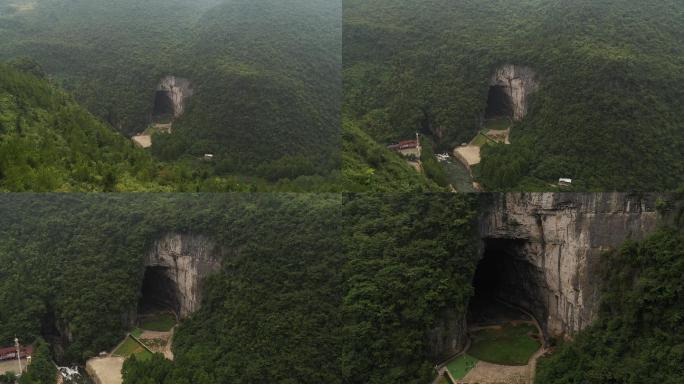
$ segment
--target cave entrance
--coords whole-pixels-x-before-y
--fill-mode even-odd
[[[155,94],[153,113],[154,117],[158,119],[161,119],[173,117],[175,112],[175,108],[171,91],[159,90]]]
[[[489,88],[487,107],[485,113],[485,118],[490,119],[503,118],[501,117],[509,118],[513,118],[513,107],[511,98],[507,92],[506,87],[499,85],[494,85]]]
[[[180,308],[179,289],[177,283],[172,277],[170,268],[159,266],[148,266],[145,270],[141,292],[141,297],[137,311],[141,314],[146,314],[158,312],[171,311],[176,314],[180,313]]]
[[[474,294],[469,305],[468,320],[469,325],[496,325],[519,320],[533,320],[524,312],[529,311],[539,319],[538,311],[544,306],[539,304],[540,290],[538,286],[543,279],[538,270],[524,255],[526,242],[524,239],[485,239],[483,257],[478,264],[473,282]]]
[[[54,358],[59,363],[65,363],[64,359],[65,349],[69,342],[68,338],[59,330],[57,317],[55,310],[51,304],[48,304],[47,310],[41,320],[41,335],[48,343]]]

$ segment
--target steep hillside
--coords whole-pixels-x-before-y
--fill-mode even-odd
[[[83,191],[160,190],[164,189],[155,181],[157,170],[156,162],[146,153],[136,148],[128,141],[75,103],[72,98],[40,77],[40,70],[29,62],[17,62],[17,66],[25,68],[21,71],[0,63],[0,190],[11,191]]]
[[[267,167],[284,178],[276,180],[268,178],[223,176],[207,162],[190,159],[163,162],[156,159],[144,150],[133,146],[132,143],[78,105],[70,96],[48,80],[39,65],[29,60],[17,60],[0,67],[0,191],[196,191],[215,192],[224,191],[336,192],[355,191],[416,191],[439,190],[439,187],[409,166],[403,159],[379,145],[364,133],[350,124],[344,126],[343,171],[333,171],[326,175],[298,175],[298,166],[308,170],[306,158],[301,157],[285,158]]]
[[[441,189],[433,182],[412,168],[404,159],[380,145],[354,124],[347,120],[343,124],[343,135],[342,158],[343,170],[340,182],[341,191],[358,192],[370,191],[381,192],[389,192],[412,191],[416,192],[437,191]]]
[[[406,194],[351,195],[345,207],[345,239],[348,261],[343,271],[346,291],[342,308],[344,317],[342,353],[340,359],[341,369],[346,383],[398,383],[417,384],[429,382],[434,376],[433,365],[440,357],[434,346],[435,340],[443,338],[448,331],[450,319],[464,316],[468,299],[472,294],[471,282],[478,256],[475,224],[477,209],[476,197],[448,193],[438,194]]]
[[[680,3],[647,3],[639,1],[587,0],[568,2],[551,0],[481,1],[345,0],[343,41],[345,96],[344,110],[373,138],[383,143],[403,138],[417,130],[434,137],[440,149],[450,149],[470,140],[482,126],[493,74],[506,63],[526,67],[534,71],[539,86],[526,100],[527,115],[513,126],[509,145],[486,146],[476,175],[487,190],[545,189],[561,177],[573,177],[576,190],[674,190],[684,180],[684,124],[681,102],[684,96],[678,84],[684,71],[684,5]]]
[[[282,164],[287,164],[295,175],[312,175],[339,167],[339,147],[340,143],[339,112],[341,93],[340,75],[341,49],[340,6],[334,2],[319,0],[273,1],[240,1],[227,1],[211,9],[197,22],[186,55],[192,59],[189,77],[196,79],[199,89],[186,118],[179,120],[177,134],[165,137],[154,151],[165,158],[175,158],[183,154],[200,155],[207,152],[221,155],[219,166],[223,172],[248,171],[272,180],[292,176]]]
[[[340,3],[321,0],[261,1],[228,0],[118,1],[49,0],[30,2],[31,6],[18,7],[15,1],[1,0],[0,5],[0,59],[27,56],[37,61],[86,108],[127,136],[142,132],[152,120],[156,86],[163,77],[173,75],[188,79],[194,90],[180,119],[174,122],[172,135],[154,135],[152,153],[166,161],[197,159],[207,153],[214,154],[214,162],[203,167],[216,176],[237,175],[259,176],[272,181],[304,175],[324,174],[339,166],[339,108],[341,93],[339,69],[340,63]]]
[[[522,305],[540,304],[532,309],[543,321],[546,338],[571,333],[576,340],[565,343],[540,364],[538,383],[676,382],[681,374],[682,198],[628,195],[521,194],[507,195],[406,194],[318,194],[0,194],[0,341],[4,346],[17,334],[23,342],[46,339],[57,362],[78,363],[115,345],[134,324],[142,301],[149,298],[144,281],[150,268],[177,268],[163,290],[181,295],[181,322],[173,341],[174,360],[128,360],[125,365],[125,382],[162,384],[269,381],[307,383],[425,383],[434,377],[433,365],[463,346],[474,275],[479,263],[508,243],[517,263],[504,278],[526,282],[501,293]],[[554,254],[558,256],[558,269],[534,266],[541,259],[554,266]],[[557,231],[569,219],[577,231]],[[555,296],[559,298],[558,308],[546,308]],[[176,260],[163,267],[158,260],[164,257]],[[650,237],[657,224],[669,224]],[[635,239],[615,248],[627,237]]]
[[[223,267],[201,282],[202,305],[178,330],[173,341],[179,382],[253,382],[263,379],[278,382],[338,382],[337,355],[342,292],[339,223],[340,197],[332,195],[210,194],[134,194],[46,195],[0,194],[0,309],[0,340],[3,346],[17,334],[25,343],[42,336],[51,343],[53,355],[60,363],[76,363],[113,347],[134,324],[145,270],[145,255],[166,233],[182,233],[185,240],[195,238],[179,250],[181,255],[191,255],[205,248],[221,261]],[[196,380],[192,377],[208,377],[208,381]]]
[[[125,366],[125,383],[251,383],[258,381],[313,383],[423,382],[431,376],[430,338],[442,324],[441,315],[446,311],[462,311],[470,291],[469,280],[474,266],[477,244],[473,239],[475,207],[473,198],[447,193],[387,195],[263,194],[82,194],[0,194],[0,341],[4,346],[17,334],[24,343],[43,338],[50,343],[52,355],[59,363],[79,363],[103,350],[111,349],[135,323],[147,269],[161,265],[153,260],[164,253],[173,256],[182,272],[172,275],[194,280],[200,302],[181,307],[195,309],[183,320],[174,337],[174,360],[128,361]]]

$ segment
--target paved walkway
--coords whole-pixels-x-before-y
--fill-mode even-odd
[[[463,379],[452,381],[459,384],[534,384],[537,362],[540,357],[546,353],[547,349],[542,328],[532,313],[521,307],[502,300],[497,300],[502,304],[520,311],[529,317],[532,320],[513,320],[512,323],[517,324],[525,323],[535,325],[540,336],[542,345],[529,359],[527,365],[519,366],[511,366],[489,363],[481,360],[476,363],[475,367],[470,370]],[[446,370],[446,363],[461,354],[466,353],[470,345],[470,339],[464,351],[452,357],[446,362],[439,364],[436,368],[439,374],[432,384],[436,384],[443,375],[448,374],[448,370]],[[482,325],[474,324],[468,327],[468,332],[471,332],[484,329],[494,329],[501,328],[501,325]]]
[[[520,366],[509,366],[490,363],[482,361],[478,361],[473,369],[471,369],[461,381],[455,381],[459,383],[498,384],[527,384],[529,377],[528,365]]]

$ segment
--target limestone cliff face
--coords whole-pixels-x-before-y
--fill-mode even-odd
[[[177,287],[170,287],[175,289],[179,304],[179,317],[184,318],[199,308],[201,297],[201,285],[203,278],[213,272],[220,270],[222,257],[221,251],[215,242],[206,236],[175,233],[167,233],[155,242],[145,255],[145,267],[158,267]]]
[[[667,221],[667,217],[661,217],[656,210],[656,200],[675,201],[674,196],[665,194],[581,193],[494,193],[479,194],[480,204],[479,231],[481,242],[481,258],[495,253],[497,288],[496,296],[531,312],[540,323],[546,336],[571,336],[591,323],[597,314],[600,284],[599,278],[600,258],[604,252],[618,247],[628,239],[641,240],[657,229],[659,223]],[[429,334],[430,355],[436,363],[462,350],[466,345],[467,324],[466,315],[453,310],[444,312]]]
[[[172,76],[165,76],[160,82],[157,88],[157,92],[166,92],[173,105],[173,117],[176,118],[180,117],[184,113],[186,99],[194,93],[190,81],[183,78]]]
[[[645,196],[616,193],[582,194],[568,193],[524,193],[520,194],[496,194],[482,197],[487,201],[480,220],[480,231],[483,242],[483,253],[489,247],[504,247],[513,260],[510,270],[515,285],[500,293],[504,299],[529,309],[537,318],[548,335],[570,335],[582,329],[592,322],[597,311],[599,282],[597,271],[601,254],[618,246],[628,239],[641,239],[656,229],[658,218],[655,207],[656,195]]]
[[[437,324],[431,330],[428,336],[429,340],[428,343],[430,348],[429,355],[433,361],[438,362],[450,357],[462,351],[466,345],[467,341],[467,325],[465,316],[453,310],[446,310],[440,316]]]
[[[532,93],[538,88],[538,84],[535,72],[531,69],[527,67],[514,65],[505,65],[496,70],[490,81],[490,86],[502,86],[511,99],[513,114],[513,119],[517,121],[523,119],[527,112],[528,105],[527,103],[528,95]]]

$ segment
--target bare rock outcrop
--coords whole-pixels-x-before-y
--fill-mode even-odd
[[[577,194],[573,193],[511,193],[487,195],[488,207],[481,216],[480,225],[483,252],[489,247],[504,247],[513,261],[510,268],[512,286],[500,294],[507,300],[530,310],[540,322],[547,336],[572,335],[592,322],[597,312],[600,284],[598,271],[602,253],[619,246],[628,239],[641,240],[656,229],[659,215],[655,210],[657,195],[636,195],[620,193]]]
[[[607,251],[617,248],[627,240],[640,240],[652,233],[665,219],[656,209],[656,200],[672,201],[673,196],[664,194],[586,193],[480,193],[479,235],[481,240],[481,258],[485,258],[488,252],[497,253],[497,280],[497,296],[532,313],[539,322],[545,337],[558,337],[571,336],[589,325],[597,314],[600,289],[599,272],[601,256]],[[467,315],[454,310],[444,312],[429,334],[430,354],[436,363],[464,349],[467,341]]]
[[[528,96],[538,89],[538,83],[535,72],[529,67],[508,64],[497,69],[490,80],[490,86],[501,86],[510,98],[513,114],[513,119],[517,121],[522,120],[528,112]]]
[[[202,235],[198,235],[174,233],[167,233],[155,242],[145,255],[145,267],[154,267],[162,273],[174,284],[166,289],[175,289],[173,293],[178,300],[178,315],[183,319],[198,309],[200,305],[202,289],[202,281],[205,277],[213,272],[220,270],[221,266],[222,254],[220,247],[211,239]]]
[[[193,89],[190,80],[174,76],[167,76],[162,78],[156,90],[155,111],[156,114],[160,114],[170,112],[173,118],[178,118],[184,113],[185,109],[186,99],[193,95]]]

